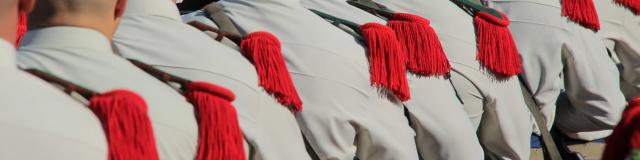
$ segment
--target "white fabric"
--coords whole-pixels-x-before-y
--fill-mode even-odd
[[[72,27],[48,27],[27,32],[19,50],[18,61],[19,65],[24,68],[33,68],[44,71],[76,84],[98,92],[104,92],[116,89],[126,89],[136,92],[144,98],[148,106],[148,110],[152,123],[160,158],[165,159],[187,160],[195,157],[197,141],[197,125],[194,115],[193,107],[176,91],[142,71],[124,59],[114,54],[111,49],[111,45],[106,37],[100,33],[91,29]]]
[[[0,159],[42,160],[40,159],[65,160],[107,159],[107,143],[100,122],[89,109],[52,86],[34,76],[17,69],[15,61],[15,50],[13,45],[0,39],[0,76],[0,112],[0,147]]]
[[[414,140],[415,133],[408,124],[407,120],[403,115],[403,109],[400,103],[392,103],[387,96],[380,95],[377,90],[370,86],[367,56],[364,48],[354,37],[335,27],[301,6],[299,0],[225,0],[216,2],[223,5],[227,14],[244,34],[264,30],[274,33],[280,40],[283,46],[283,53],[295,84],[305,105],[304,111],[296,116],[303,133],[320,159],[352,159],[356,154],[359,159],[374,160],[389,160],[393,159],[402,160],[412,160],[419,159]]]
[[[250,155],[246,157],[257,160],[263,159],[270,160],[295,159],[299,160],[310,159],[305,149],[304,142],[294,116],[288,109],[278,103],[258,86],[257,74],[253,65],[239,52],[217,42],[201,32],[177,19],[161,16],[170,13],[156,14],[155,12],[164,12],[164,10],[157,10],[149,14],[125,15],[114,37],[114,44],[117,52],[124,57],[138,60],[175,75],[194,81],[204,81],[220,85],[233,91],[237,98],[233,103],[238,111],[240,125],[243,131],[246,140],[250,146],[246,146],[245,152]],[[136,10],[143,6],[129,7],[128,10]],[[178,11],[174,11],[170,14],[179,15]],[[135,2],[140,0],[129,0],[129,2]],[[146,8],[150,11],[154,8]]]
[[[597,0],[595,1],[601,23],[601,30],[597,33],[603,40],[609,49],[613,52],[617,54],[623,67],[622,72],[622,83],[632,87],[624,87],[622,88],[628,98],[633,98],[640,95],[640,16],[635,15],[628,9],[621,5],[616,3],[612,0]]]
[[[412,74],[408,74],[410,88],[412,99],[405,103],[410,113],[410,118],[414,129],[417,132],[416,141],[420,155],[423,159],[444,160],[448,159],[453,160],[475,160],[484,157],[483,151],[480,145],[474,129],[468,117],[449,80],[441,77],[419,77]],[[309,8],[318,10],[346,20],[361,24],[372,22],[386,24],[386,21],[372,15],[349,4],[343,0],[302,0],[302,4]]]
[[[443,45],[445,51],[452,65],[452,79],[453,85],[461,97],[464,106],[472,121],[478,129],[478,136],[481,143],[485,148],[485,153],[489,158],[512,159],[528,159],[530,150],[531,120],[523,98],[517,77],[504,80],[499,80],[484,71],[476,59],[476,39],[473,21],[473,17],[449,0],[406,0],[402,1],[392,0],[375,0],[395,12],[406,12],[419,15],[430,20],[432,26],[436,31]]]
[[[172,1],[168,0],[128,0],[126,8],[124,14],[124,16],[147,15],[153,15],[160,16],[175,20],[180,20],[180,15],[174,13],[179,11],[176,6]]]
[[[549,122],[548,126],[555,123],[558,128],[575,138],[589,140],[604,137],[602,132],[591,133],[575,133],[577,132],[598,131],[612,128],[618,121],[625,104],[625,100],[619,88],[618,72],[615,66],[608,57],[605,47],[592,31],[571,22],[561,15],[560,1],[555,0],[492,0],[489,5],[506,13],[512,21],[510,27],[523,59],[523,67],[526,84],[533,92],[534,97],[540,108]],[[557,98],[564,88],[569,101]]]

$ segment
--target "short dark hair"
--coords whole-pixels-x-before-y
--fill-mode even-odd
[[[217,0],[183,0],[183,2],[178,4],[178,7],[180,11],[193,11],[202,9],[205,6],[211,3],[219,1]]]

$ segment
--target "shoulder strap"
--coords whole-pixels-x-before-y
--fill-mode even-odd
[[[22,69],[25,71],[37,77],[50,83],[52,83],[63,87],[64,88],[64,92],[70,95],[73,93],[77,93],[87,100],[88,100],[99,94],[97,92],[90,90],[63,79],[55,76],[36,69]]]
[[[191,81],[171,74],[165,72],[155,68],[154,67],[139,61],[131,59],[126,59],[128,60],[133,64],[147,73],[151,75],[161,81],[165,83],[176,83],[180,85],[180,90],[184,92],[186,86],[191,83]]]
[[[233,34],[222,31],[217,28],[208,25],[197,21],[193,21],[186,23],[189,25],[201,31],[207,31],[212,32],[216,34],[214,38],[213,34],[211,37],[212,37],[217,41],[222,42],[226,45],[229,45],[229,47],[235,48],[237,47],[231,46],[228,44],[224,43],[224,38],[226,38],[232,42],[236,45],[239,46],[242,40],[242,36],[241,36],[237,34]]]
[[[532,114],[535,121],[540,131],[543,142],[543,148],[545,152],[545,157],[547,157],[551,160],[562,160],[562,157],[550,132],[551,131],[547,128],[547,124],[544,116],[540,110],[531,93],[529,89],[524,83],[522,79],[520,83],[522,89],[522,93],[525,99],[526,104],[528,108]]]
[[[218,4],[214,2],[204,7],[203,11],[206,13],[206,17],[215,23],[219,27],[211,26],[200,22],[194,21],[188,23],[188,24],[202,31],[214,32],[208,35],[212,37],[216,40],[227,46],[232,48],[238,50],[243,37],[242,36],[237,28],[231,21],[228,16],[224,12],[223,7]]]
[[[452,0],[452,2],[457,4],[464,8],[465,9],[469,9],[473,11],[480,11],[488,13],[500,19],[502,19],[502,18],[501,14],[497,11],[493,9],[486,7],[481,4],[480,3],[473,0]]]
[[[324,19],[332,24],[337,27],[351,34],[358,35],[360,35],[360,28],[359,30],[360,25],[350,21],[336,17],[332,15],[313,9],[309,9],[310,11]],[[343,28],[343,27],[347,27],[348,28]]]
[[[383,5],[377,3],[371,0],[347,0],[347,3],[352,5],[353,6],[361,9],[372,14],[385,19],[391,19],[393,16],[393,12]]]
[[[203,11],[208,14],[206,16],[219,26],[219,29],[224,32],[231,34],[241,35],[239,31],[235,25],[230,19],[224,12],[224,7],[214,2],[204,7]]]

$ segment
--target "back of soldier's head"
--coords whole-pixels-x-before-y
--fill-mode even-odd
[[[34,29],[53,26],[71,26],[88,28],[98,30],[110,38],[117,25],[124,10],[126,0],[38,0],[38,2],[35,6],[33,11],[29,16],[29,29]]]
[[[30,12],[33,6],[34,0],[0,0],[0,23],[0,38],[10,42],[15,42],[18,20],[19,11],[20,12],[26,13]]]

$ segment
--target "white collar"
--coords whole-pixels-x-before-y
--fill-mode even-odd
[[[87,49],[94,52],[104,52],[113,53],[112,50],[110,41],[101,33],[95,30],[91,29],[78,27],[60,26],[53,27],[49,27],[28,31],[25,35],[21,44],[21,48],[38,47],[65,48],[64,49],[70,48],[77,49]]]

